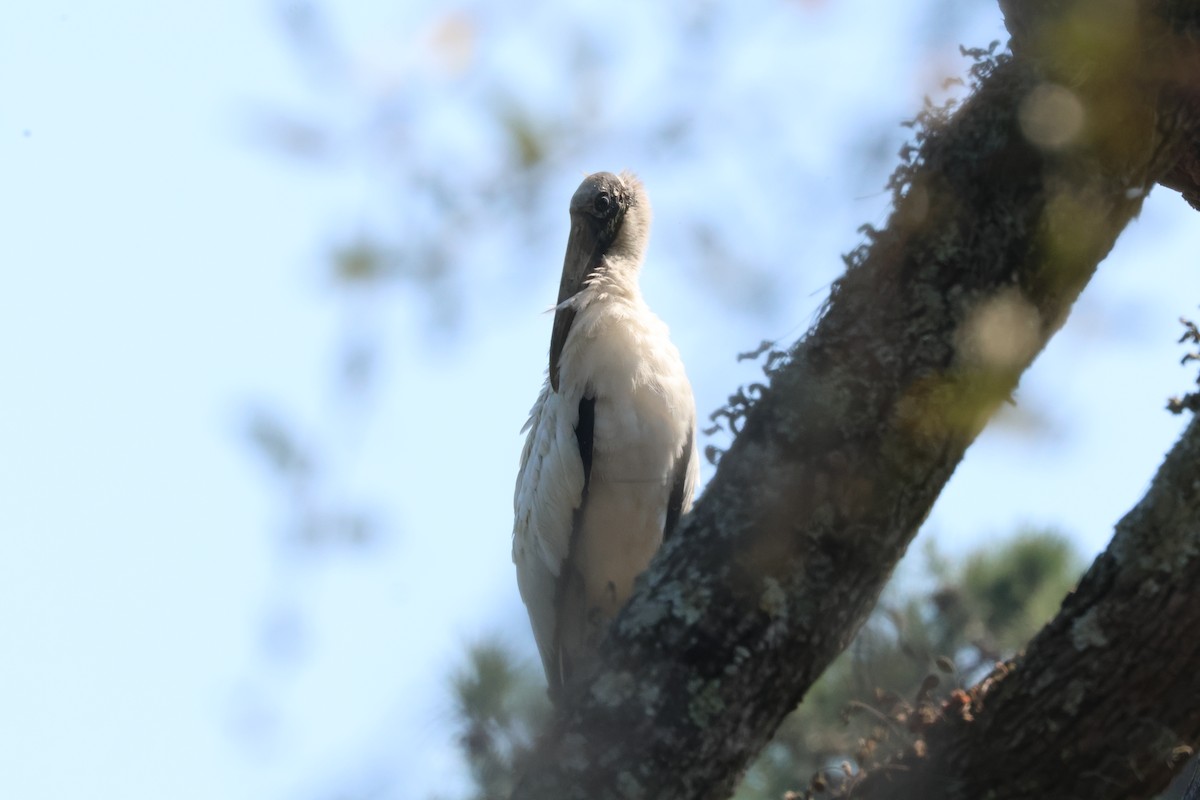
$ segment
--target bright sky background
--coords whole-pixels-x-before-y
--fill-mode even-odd
[[[373,208],[376,178],[361,168],[304,168],[256,143],[249,123],[260,104],[308,103],[310,87],[289,55],[271,2],[16,2],[0,13],[0,798],[261,799],[318,797],[350,780],[387,784],[396,796],[453,795],[458,782],[445,677],[474,638],[497,632],[532,654],[509,559],[512,488],[523,420],[542,380],[553,299],[566,231],[566,204],[583,172],[630,167],[642,173],[656,206],[656,231],[644,284],[649,301],[673,328],[705,414],[755,371],[732,357],[767,338],[793,339],[804,331],[862,222],[883,223],[887,197],[844,172],[843,141],[864,117],[898,121],[913,114],[938,75],[961,68],[952,40],[936,47],[934,63],[914,63],[918,35],[898,4],[746,2],[729,19],[743,45],[721,72],[725,92],[749,91],[786,56],[801,102],[785,115],[791,152],[814,197],[802,219],[773,218],[776,164],[764,162],[750,131],[741,149],[683,170],[630,162],[619,141],[609,141],[552,178],[563,223],[530,251],[520,292],[485,261],[474,262],[460,328],[453,334],[427,326],[422,296],[400,292],[384,301],[385,376],[366,407],[345,409],[329,378],[345,314],[319,276],[329,240]],[[1090,555],[1104,546],[1113,523],[1135,502],[1184,422],[1161,409],[1192,380],[1179,365],[1178,316],[1195,313],[1200,291],[1194,213],[1173,193],[1157,189],[1086,293],[1069,324],[1025,378],[1019,397],[1046,416],[1048,429],[1034,436],[991,430],[973,446],[923,532],[956,554],[1025,523],[1060,526]],[[242,440],[245,410],[262,402],[322,437],[333,491],[377,505],[388,535],[367,548],[305,555],[279,546],[289,510]],[[789,275],[768,321],[728,312],[678,258],[672,208],[725,199],[726,223],[768,242],[779,226],[802,226],[805,247],[779,258]],[[541,68],[539,49],[565,16],[582,16],[633,58],[628,70],[655,70],[652,11],[579,2],[542,5],[524,21],[487,11],[477,56],[533,93],[559,91]],[[362,60],[359,69],[383,82],[423,79],[412,63],[437,18],[429,3],[362,2],[345,2],[331,18]],[[1004,38],[998,11],[985,4],[963,27],[968,45]],[[263,636],[281,630],[295,658],[264,656]],[[622,100],[630,116],[653,108],[659,98],[634,91]],[[621,9],[646,23],[623,32],[617,25]]]

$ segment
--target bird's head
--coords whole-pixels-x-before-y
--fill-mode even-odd
[[[605,273],[624,281],[634,282],[648,241],[651,213],[650,205],[641,181],[629,171],[623,171],[619,176],[603,171],[586,177],[570,200],[571,228],[565,257],[552,334],[550,357],[550,378],[553,389],[558,391],[559,359],[576,312],[574,307],[566,302],[580,292],[594,279]]]

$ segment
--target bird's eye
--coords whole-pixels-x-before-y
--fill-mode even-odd
[[[612,205],[611,197],[606,193],[603,192],[599,194],[594,202],[594,207],[597,213],[601,215],[607,214]]]

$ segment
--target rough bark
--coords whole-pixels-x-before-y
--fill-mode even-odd
[[[837,283],[820,322],[772,377],[704,495],[654,562],[611,631],[597,672],[571,688],[566,705],[513,798],[719,798],[728,796],[747,764],[858,628],[966,448],[1055,330],[1150,188],[1177,163],[1178,125],[1160,115],[1165,55],[1179,49],[1157,18],[1136,16],[1106,36],[1092,37],[1052,63],[1022,57],[1001,59],[958,113],[936,129],[924,130],[916,158],[902,171],[895,211]],[[1029,102],[1052,83],[1049,128],[1031,131]],[[1064,137],[1054,102],[1079,105],[1086,121]]]
[[[1200,740],[1200,638],[1190,634],[1200,623],[1200,419],[1195,419],[1169,454],[1144,498],[1117,526],[1111,544],[1090,568],[1055,619],[1038,634],[1021,657],[998,668],[988,679],[943,707],[941,720],[925,731],[925,757],[908,759],[869,772],[849,795],[857,800],[948,800],[952,798],[1050,798],[1099,800],[1150,797],[1161,791]]]

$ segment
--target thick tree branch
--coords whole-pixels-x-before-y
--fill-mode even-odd
[[[868,773],[850,795],[857,800],[942,800],[987,797],[997,800],[1037,797],[1098,800],[1152,797],[1159,793],[1200,740],[1200,639],[1190,633],[1200,626],[1200,419],[1194,419],[1163,464],[1145,497],[1117,526],[1113,540],[1064,603],[1060,614],[1034,638],[1023,656],[997,669],[988,679],[942,708],[943,718],[925,732],[925,754]]]
[[[598,673],[572,689],[567,707],[513,796],[517,798],[718,798],[727,796],[747,764],[857,629],[966,448],[1055,330],[1152,185],[1176,162],[1177,126],[1159,115],[1162,66],[1156,62],[1169,37],[1156,21],[1135,18],[1105,37],[1092,37],[1055,63],[1003,58],[957,115],[935,130],[924,130],[916,160],[902,171],[894,213],[835,286],[826,312],[753,408],[705,494],[655,561],[614,625]]]
[[[1195,37],[1200,35],[1200,22],[1196,18],[1197,12],[1191,0],[1159,0],[1137,3],[1126,0],[1108,0],[1086,5],[1064,0],[998,0],[1011,38],[1010,47],[1013,53],[1032,60],[1056,62],[1065,42],[1069,43],[1107,28],[1120,27],[1123,21],[1136,14],[1139,6],[1150,11],[1158,19],[1166,21],[1176,34],[1172,46],[1175,52],[1158,62],[1163,68],[1161,86],[1173,96],[1176,108],[1193,109],[1200,107],[1200,55],[1195,48]],[[1200,211],[1200,127],[1182,126],[1175,161],[1159,179],[1161,185],[1179,192],[1190,205]]]

